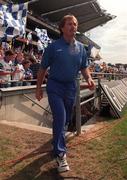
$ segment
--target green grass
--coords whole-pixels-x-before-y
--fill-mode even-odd
[[[121,119],[115,119],[117,120],[112,119],[108,120],[108,124],[112,124],[110,130],[108,131],[98,138],[92,140],[86,143],[82,144],[77,147],[75,147],[75,151],[77,152],[72,151],[73,155],[75,152],[75,158],[79,153],[80,155],[80,159],[78,164],[80,168],[76,167],[75,168],[75,173],[78,174],[82,175],[86,174],[85,178],[89,180],[90,178],[93,180],[122,180],[127,179],[127,111],[126,111]],[[117,124],[113,126],[112,125],[113,122],[117,122]],[[88,175],[90,171],[90,175],[86,176]]]
[[[127,112],[125,112],[121,122],[119,119],[118,121],[119,123],[115,126],[113,127],[111,131],[106,133],[102,138],[101,136],[101,141],[93,140],[88,146],[94,145],[92,146],[96,147],[92,149],[94,154],[95,152],[96,154],[96,158],[99,158],[101,162],[100,167],[101,168],[103,169],[104,176],[106,180],[112,178],[110,179],[118,180],[116,179],[120,180],[127,179]],[[119,177],[118,175],[119,173]]]
[[[85,141],[78,145],[73,148],[69,148],[68,160],[71,168],[71,171],[64,176],[73,177],[77,177],[88,180],[127,180],[127,111],[125,111],[123,117],[120,119],[111,119],[107,121],[108,125],[112,125],[111,126],[110,130],[105,133],[98,138],[91,140],[86,143]],[[17,174],[14,180],[17,179],[25,180],[32,179],[37,179],[34,177],[38,176],[37,180],[48,178],[52,180],[53,176],[55,180],[56,174],[56,171],[52,170],[53,166],[51,161],[51,157],[46,157],[42,153],[42,156],[36,156],[22,161],[9,169],[9,167],[5,167],[1,168],[0,173],[7,172],[12,169],[12,174]],[[15,158],[24,151],[24,146],[23,149],[21,143],[16,144],[7,136],[4,138],[0,136],[0,161],[7,160]],[[72,145],[75,141],[74,137],[71,141]],[[23,143],[26,142],[24,136],[24,142],[22,139],[21,142]],[[113,126],[114,122],[119,122]],[[25,133],[26,138],[28,138],[27,133]],[[42,141],[40,141],[40,146],[42,145]],[[35,136],[31,136],[29,131],[30,138]],[[59,179],[58,176],[56,179]],[[42,169],[41,166],[42,164]],[[41,167],[41,171],[40,170]]]

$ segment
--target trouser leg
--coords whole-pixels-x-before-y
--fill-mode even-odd
[[[64,130],[66,119],[66,112],[63,98],[56,94],[50,93],[52,94],[48,94],[48,98],[49,102],[53,115],[53,142],[54,152],[55,156],[61,153],[61,152],[66,153],[65,136],[65,130]]]
[[[73,98],[66,98],[64,102],[65,106],[66,114],[66,123],[65,121],[66,131],[68,129],[68,125],[71,123],[72,117],[73,108],[75,99]]]

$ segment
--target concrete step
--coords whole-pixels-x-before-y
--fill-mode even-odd
[[[16,127],[28,130],[32,130],[44,133],[48,134],[52,134],[52,129],[50,128],[40,126],[28,124],[27,123],[15,122],[10,121],[12,122],[10,122],[5,120],[1,120],[0,123],[3,124]]]

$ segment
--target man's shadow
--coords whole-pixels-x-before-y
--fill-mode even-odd
[[[17,172],[6,180],[35,180],[33,179],[40,180],[58,180],[62,178],[58,173],[56,168],[56,164],[54,161],[53,154],[51,150],[51,140],[46,143],[25,156],[18,160],[12,165],[12,170],[13,168],[18,169],[18,165],[20,167],[24,166],[23,163],[24,160],[27,160],[31,158],[34,158],[34,160],[30,163],[24,167],[19,171]],[[23,164],[20,164],[21,163]]]
[[[69,176],[69,174],[63,174],[65,175],[58,173],[58,172],[56,168],[56,162],[54,161],[53,154],[51,150],[51,140],[33,151],[17,161],[12,166],[12,170],[13,168],[16,169],[21,168],[21,170],[17,171],[15,174],[8,178],[6,179],[9,180],[68,180],[83,180],[82,178],[73,176]],[[25,166],[24,166],[23,161],[26,160],[31,159],[29,158],[33,158],[34,160]],[[23,165],[24,167],[22,168]],[[20,164],[21,163],[23,164]]]

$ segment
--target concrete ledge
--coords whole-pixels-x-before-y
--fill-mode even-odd
[[[43,127],[38,126],[25,123],[15,122],[10,122],[5,120],[2,120],[1,122],[0,120],[0,124],[3,124],[16,127],[28,130],[31,130],[40,132],[48,134],[52,134],[52,129],[51,128]]]
[[[2,124],[15,127],[24,129],[29,130],[35,131],[47,134],[52,135],[52,128],[42,127],[34,125],[26,124],[28,123],[10,122],[5,120],[1,120],[3,121],[0,121],[0,124]],[[72,132],[67,132],[66,135],[67,138],[74,137],[76,134]]]
[[[35,93],[36,87],[36,85],[33,85],[29,86],[20,86],[14,87],[4,88],[0,88],[1,97],[16,96],[14,95],[26,94]],[[42,87],[45,91],[46,86],[44,83],[42,86]]]

